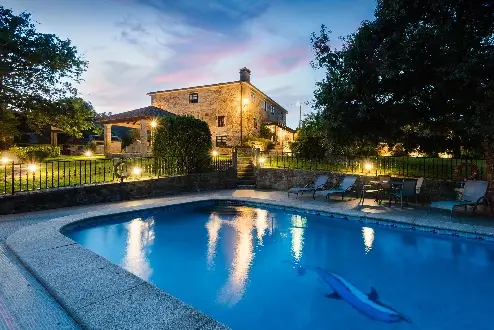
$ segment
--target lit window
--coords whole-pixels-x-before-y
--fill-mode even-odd
[[[226,147],[227,145],[227,136],[216,136],[216,146],[219,147]]]
[[[218,127],[224,127],[225,125],[225,116],[218,116]]]
[[[267,111],[268,109],[269,104],[268,103],[267,101],[264,101],[264,110]]]
[[[198,103],[198,93],[190,93],[189,96],[189,103]]]
[[[274,114],[275,112],[275,108],[272,104],[270,108],[271,108],[271,114]]]
[[[258,124],[257,122],[257,118],[254,118],[253,121],[254,128],[257,128]]]

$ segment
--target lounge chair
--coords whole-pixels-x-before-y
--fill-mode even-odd
[[[488,186],[488,182],[480,180],[467,180],[465,183],[462,194],[460,200],[452,201],[439,201],[430,203],[429,212],[430,212],[432,208],[442,209],[451,211],[452,215],[454,207],[459,206],[464,206],[465,208],[468,206],[473,206],[473,211],[475,211],[478,206],[482,201],[487,202],[490,206],[490,201],[486,198],[486,194]],[[491,210],[492,212],[492,205]]]
[[[329,199],[329,196],[333,194],[341,194],[342,196],[342,200],[343,200],[345,193],[350,192],[354,186],[357,179],[357,176],[345,176],[343,180],[340,185],[334,188],[329,189],[325,190],[318,190],[314,191],[313,198],[315,199],[316,196],[323,196],[327,199]]]
[[[288,198],[290,195],[290,193],[299,195],[299,193],[303,195],[304,192],[309,192],[311,193],[319,189],[322,189],[328,180],[329,177],[326,175],[320,175],[313,184],[306,185],[305,187],[293,187],[288,190]]]

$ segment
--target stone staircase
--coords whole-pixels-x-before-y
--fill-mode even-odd
[[[243,149],[243,150],[239,148],[237,152],[237,188],[254,188],[256,184],[255,167],[253,161],[253,155],[251,149]]]

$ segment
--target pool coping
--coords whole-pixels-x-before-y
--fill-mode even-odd
[[[230,196],[203,196],[199,197],[185,197],[180,200],[158,200],[149,204],[138,205],[123,209],[112,207],[104,210],[60,217],[22,228],[7,238],[6,245],[79,324],[85,328],[98,329],[128,329],[133,327],[152,329],[174,329],[223,330],[229,328],[210,317],[133,274],[85,248],[61,233],[68,228],[91,222],[98,222],[99,217],[144,210],[202,202],[215,202],[270,207],[294,212],[319,215],[359,222],[426,232],[433,234],[489,241],[494,241],[494,229],[472,224],[451,222],[392,214],[368,214],[360,210],[343,210],[328,203],[317,205],[304,203],[303,199],[277,200]]]

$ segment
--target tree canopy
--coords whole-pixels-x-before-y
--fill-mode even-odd
[[[71,135],[80,136],[82,130],[93,128],[92,118],[95,114],[93,107],[79,97],[76,85],[82,81],[82,75],[87,68],[87,62],[82,59],[70,40],[63,40],[52,34],[39,33],[31,20],[31,15],[24,12],[16,15],[10,10],[0,6],[0,109],[5,117],[13,118],[7,112],[16,112],[24,114],[27,118],[29,126],[35,131],[40,132],[48,125],[54,125]],[[10,124],[9,129],[14,130]]]
[[[331,150],[336,151],[353,146],[363,147],[381,142],[395,143],[403,142],[408,150],[420,145],[421,149],[430,152],[441,152],[447,149],[458,151],[460,146],[470,147],[491,146],[494,141],[494,74],[494,3],[486,1],[456,0],[440,0],[434,1],[378,0],[374,21],[364,21],[356,32],[342,39],[344,46],[340,49],[332,49],[330,43],[330,32],[323,25],[319,34],[313,34],[311,41],[316,55],[312,65],[327,72],[325,78],[316,85],[315,104],[323,122],[325,137]]]

